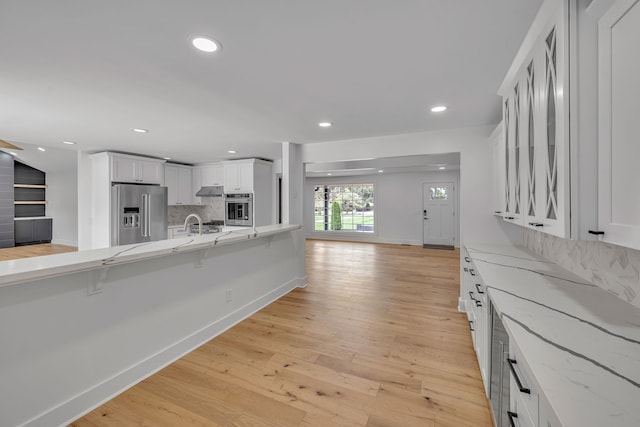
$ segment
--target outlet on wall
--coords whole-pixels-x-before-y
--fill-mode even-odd
[[[232,301],[232,288],[231,290],[230,288],[226,290],[226,301],[227,303]]]

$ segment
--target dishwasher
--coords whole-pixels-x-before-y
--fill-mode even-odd
[[[507,427],[513,425],[510,419],[510,371],[507,360],[509,356],[509,337],[504,327],[499,315],[491,302],[490,306],[491,318],[491,355],[490,378],[490,399],[494,420],[496,427]]]

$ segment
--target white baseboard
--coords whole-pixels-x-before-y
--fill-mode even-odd
[[[79,245],[78,244],[77,240],[73,241],[74,240],[58,239],[52,239],[51,243],[54,244],[56,244],[68,246],[72,246],[76,247]]]
[[[66,425],[96,408],[195,349],[288,293],[297,287],[304,287],[307,283],[306,277],[298,277],[287,282],[275,289],[204,327],[181,340],[150,356],[146,359],[128,368],[61,404],[35,417],[22,425],[31,427],[42,426]]]
[[[458,311],[461,312],[465,312],[466,314],[466,308],[465,301],[461,298],[463,297],[459,297],[458,304]]]

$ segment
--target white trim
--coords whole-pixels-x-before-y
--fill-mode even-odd
[[[68,246],[72,246],[77,248],[78,244],[77,240],[57,239],[52,239],[51,243],[54,244],[56,244]]]

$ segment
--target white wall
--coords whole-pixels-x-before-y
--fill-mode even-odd
[[[307,237],[353,240],[385,243],[423,245],[423,202],[422,197],[423,183],[430,182],[453,182],[457,191],[459,178],[459,171],[452,171],[413,173],[387,173],[371,175],[339,177],[317,177],[307,178],[305,182],[304,228]],[[314,232],[314,210],[313,203],[315,186],[321,184],[340,184],[354,184],[371,183],[375,184],[375,233]],[[455,218],[455,245],[459,247],[459,216]],[[457,212],[459,203],[459,192],[456,191],[455,203]]]
[[[78,201],[77,168],[69,168],[69,169],[47,173],[46,177],[47,187],[46,193],[48,202],[47,209],[47,216],[53,217],[53,234],[52,243],[74,246],[78,246]]]
[[[522,244],[523,231],[520,227],[506,223],[492,214],[492,170],[493,166],[492,147],[488,137],[494,127],[478,127],[452,130],[385,136],[302,145],[302,159],[304,163],[350,160],[359,159],[459,152],[461,157],[459,190],[460,242],[463,246],[467,242],[500,243],[511,243]]]
[[[79,151],[77,155],[77,194],[78,220],[78,250],[84,250],[92,248],[92,171],[91,159],[87,152]]]

